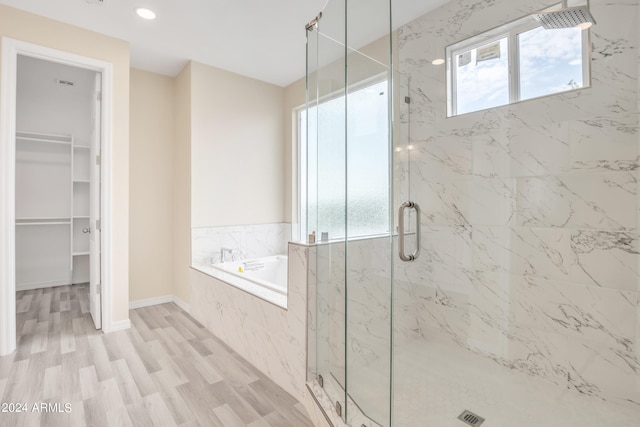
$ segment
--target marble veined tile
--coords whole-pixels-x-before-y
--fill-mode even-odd
[[[585,283],[606,287],[637,292],[640,288],[640,276],[638,270],[638,235],[634,233],[607,231],[576,230],[571,232],[571,248],[575,256],[575,262],[571,269],[571,278],[574,282]]]
[[[561,359],[567,370],[568,385],[570,389],[574,389],[583,394],[605,398],[615,401],[630,402],[640,406],[640,392],[638,385],[640,378],[640,357],[637,352],[624,350],[582,341],[567,340],[566,344],[564,358]]]
[[[192,228],[192,254],[193,262],[209,264],[219,262],[221,257],[220,251],[222,247],[239,250],[241,258],[251,258],[287,254],[287,243],[291,238],[291,224],[278,223],[274,224],[248,225],[198,228]]]
[[[512,273],[552,280],[558,280],[637,292],[639,279],[638,272],[638,239],[636,234],[624,232],[585,230],[571,230],[564,228],[534,228],[514,227],[512,233],[510,250],[511,256],[510,264]]]
[[[568,282],[549,281],[527,276],[511,276],[511,299],[510,310],[513,321],[520,325],[557,334],[579,340],[587,340],[622,351],[632,351],[636,340],[636,327],[635,320],[639,309],[637,293],[627,291],[575,284]]]
[[[472,153],[473,175],[487,178],[504,177],[511,177],[511,154],[509,144],[509,133],[507,129],[498,129],[488,134],[482,133],[468,135],[472,145]]]
[[[518,274],[524,274],[547,279],[571,281],[572,268],[575,264],[575,255],[572,251],[570,242],[571,234],[569,230],[561,228],[554,229],[544,228],[531,228],[517,227],[512,230],[510,246],[511,259],[509,264],[513,273]]]
[[[508,148],[510,156],[510,170],[511,176],[521,177],[526,176],[536,176],[556,174],[568,169],[569,159],[568,127],[564,122],[557,122],[552,118],[545,120],[536,117],[535,121],[528,121],[519,117],[518,120],[511,121],[512,126],[509,130],[509,143]],[[520,106],[511,108],[516,109]]]
[[[415,283],[423,283],[438,287],[442,289],[462,294],[466,293],[465,289],[469,282],[467,271],[472,268],[472,257],[471,234],[470,229],[463,227],[443,227],[423,226],[422,231],[422,240],[421,255],[409,265],[400,264],[399,267],[406,270],[406,280]]]
[[[416,191],[411,192],[415,195],[413,199],[421,206],[424,224],[437,226],[478,224],[491,225],[507,225],[512,222],[514,215],[516,198],[515,189],[515,180],[506,178],[498,178],[470,177],[451,180],[423,180],[418,169],[411,185]],[[422,185],[420,192],[416,190]]]
[[[411,196],[423,208],[422,256],[410,265],[394,265],[394,331],[403,340],[416,339],[423,343],[444,343],[478,354],[512,371],[519,371],[594,398],[638,402],[640,343],[638,215],[639,208],[637,182],[640,153],[638,142],[638,52],[640,4],[639,0],[591,1],[589,6],[598,23],[589,30],[591,87],[454,117],[446,117],[447,90],[446,71],[429,63],[432,58],[441,56],[445,47],[551,5],[545,0],[453,0],[398,29],[399,70],[410,77],[411,102],[407,119],[413,150],[401,170]]]
[[[471,141],[456,134],[446,134],[432,137],[423,142],[415,141],[412,144],[414,147],[411,153],[411,165],[413,173],[418,173],[422,179],[433,181],[434,180],[440,181],[458,178],[470,175],[472,170],[472,158]]]
[[[639,150],[638,144],[639,132],[638,113],[613,115],[609,117],[593,117],[568,122],[571,169],[577,171],[628,171],[637,170]]]
[[[603,230],[635,230],[637,226],[637,173],[621,172],[617,173],[596,174],[572,176],[561,176],[519,179],[517,195],[517,222],[519,226],[542,227],[589,228]]]

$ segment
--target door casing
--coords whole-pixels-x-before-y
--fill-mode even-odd
[[[111,225],[112,193],[112,127],[113,65],[107,62],[8,38],[3,38],[0,89],[0,356],[12,353],[16,348],[16,304],[15,269],[15,170],[16,152],[15,148],[17,60],[18,55],[23,55],[94,71],[102,75],[101,144],[101,229],[101,296],[102,328],[105,333],[119,328],[112,321],[112,229]]]

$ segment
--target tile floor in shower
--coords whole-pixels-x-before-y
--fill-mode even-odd
[[[464,423],[456,418],[466,409],[486,419],[481,427],[638,427],[640,423],[640,405],[622,405],[579,393],[553,384],[539,378],[507,369],[490,360],[448,345],[423,341],[402,344],[399,351],[395,351],[394,425],[404,427],[465,427]],[[358,387],[358,395],[351,395],[372,420],[380,420],[381,425],[386,425],[387,404],[376,387]],[[373,364],[366,368],[352,371],[349,377],[350,383],[367,384],[379,377],[381,372],[388,372],[387,360],[379,360],[380,367]],[[372,422],[365,422],[352,410],[349,422],[351,426],[378,426]],[[352,417],[357,417],[357,424],[353,423]]]

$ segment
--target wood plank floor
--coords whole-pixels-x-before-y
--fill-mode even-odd
[[[130,311],[131,330],[105,334],[95,330],[90,316],[87,284],[17,292],[17,325],[18,343],[16,353],[0,358],[0,426],[130,426],[297,427],[312,426],[302,405],[294,398],[211,334],[200,324],[174,304],[164,304]],[[15,404],[26,405],[26,412],[16,412]]]

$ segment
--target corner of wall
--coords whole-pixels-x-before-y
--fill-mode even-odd
[[[173,188],[173,153],[175,132],[174,79],[163,75],[132,68],[130,72],[130,113],[131,117],[130,130],[130,233],[129,237],[130,255],[130,285],[129,294],[130,302],[139,300],[159,297],[173,292]]]
[[[193,62],[189,61],[174,80],[174,95],[175,99],[174,120],[173,173],[173,210],[172,214],[173,230],[173,295],[189,304],[190,297],[191,227],[191,103],[191,90],[192,70]]]

